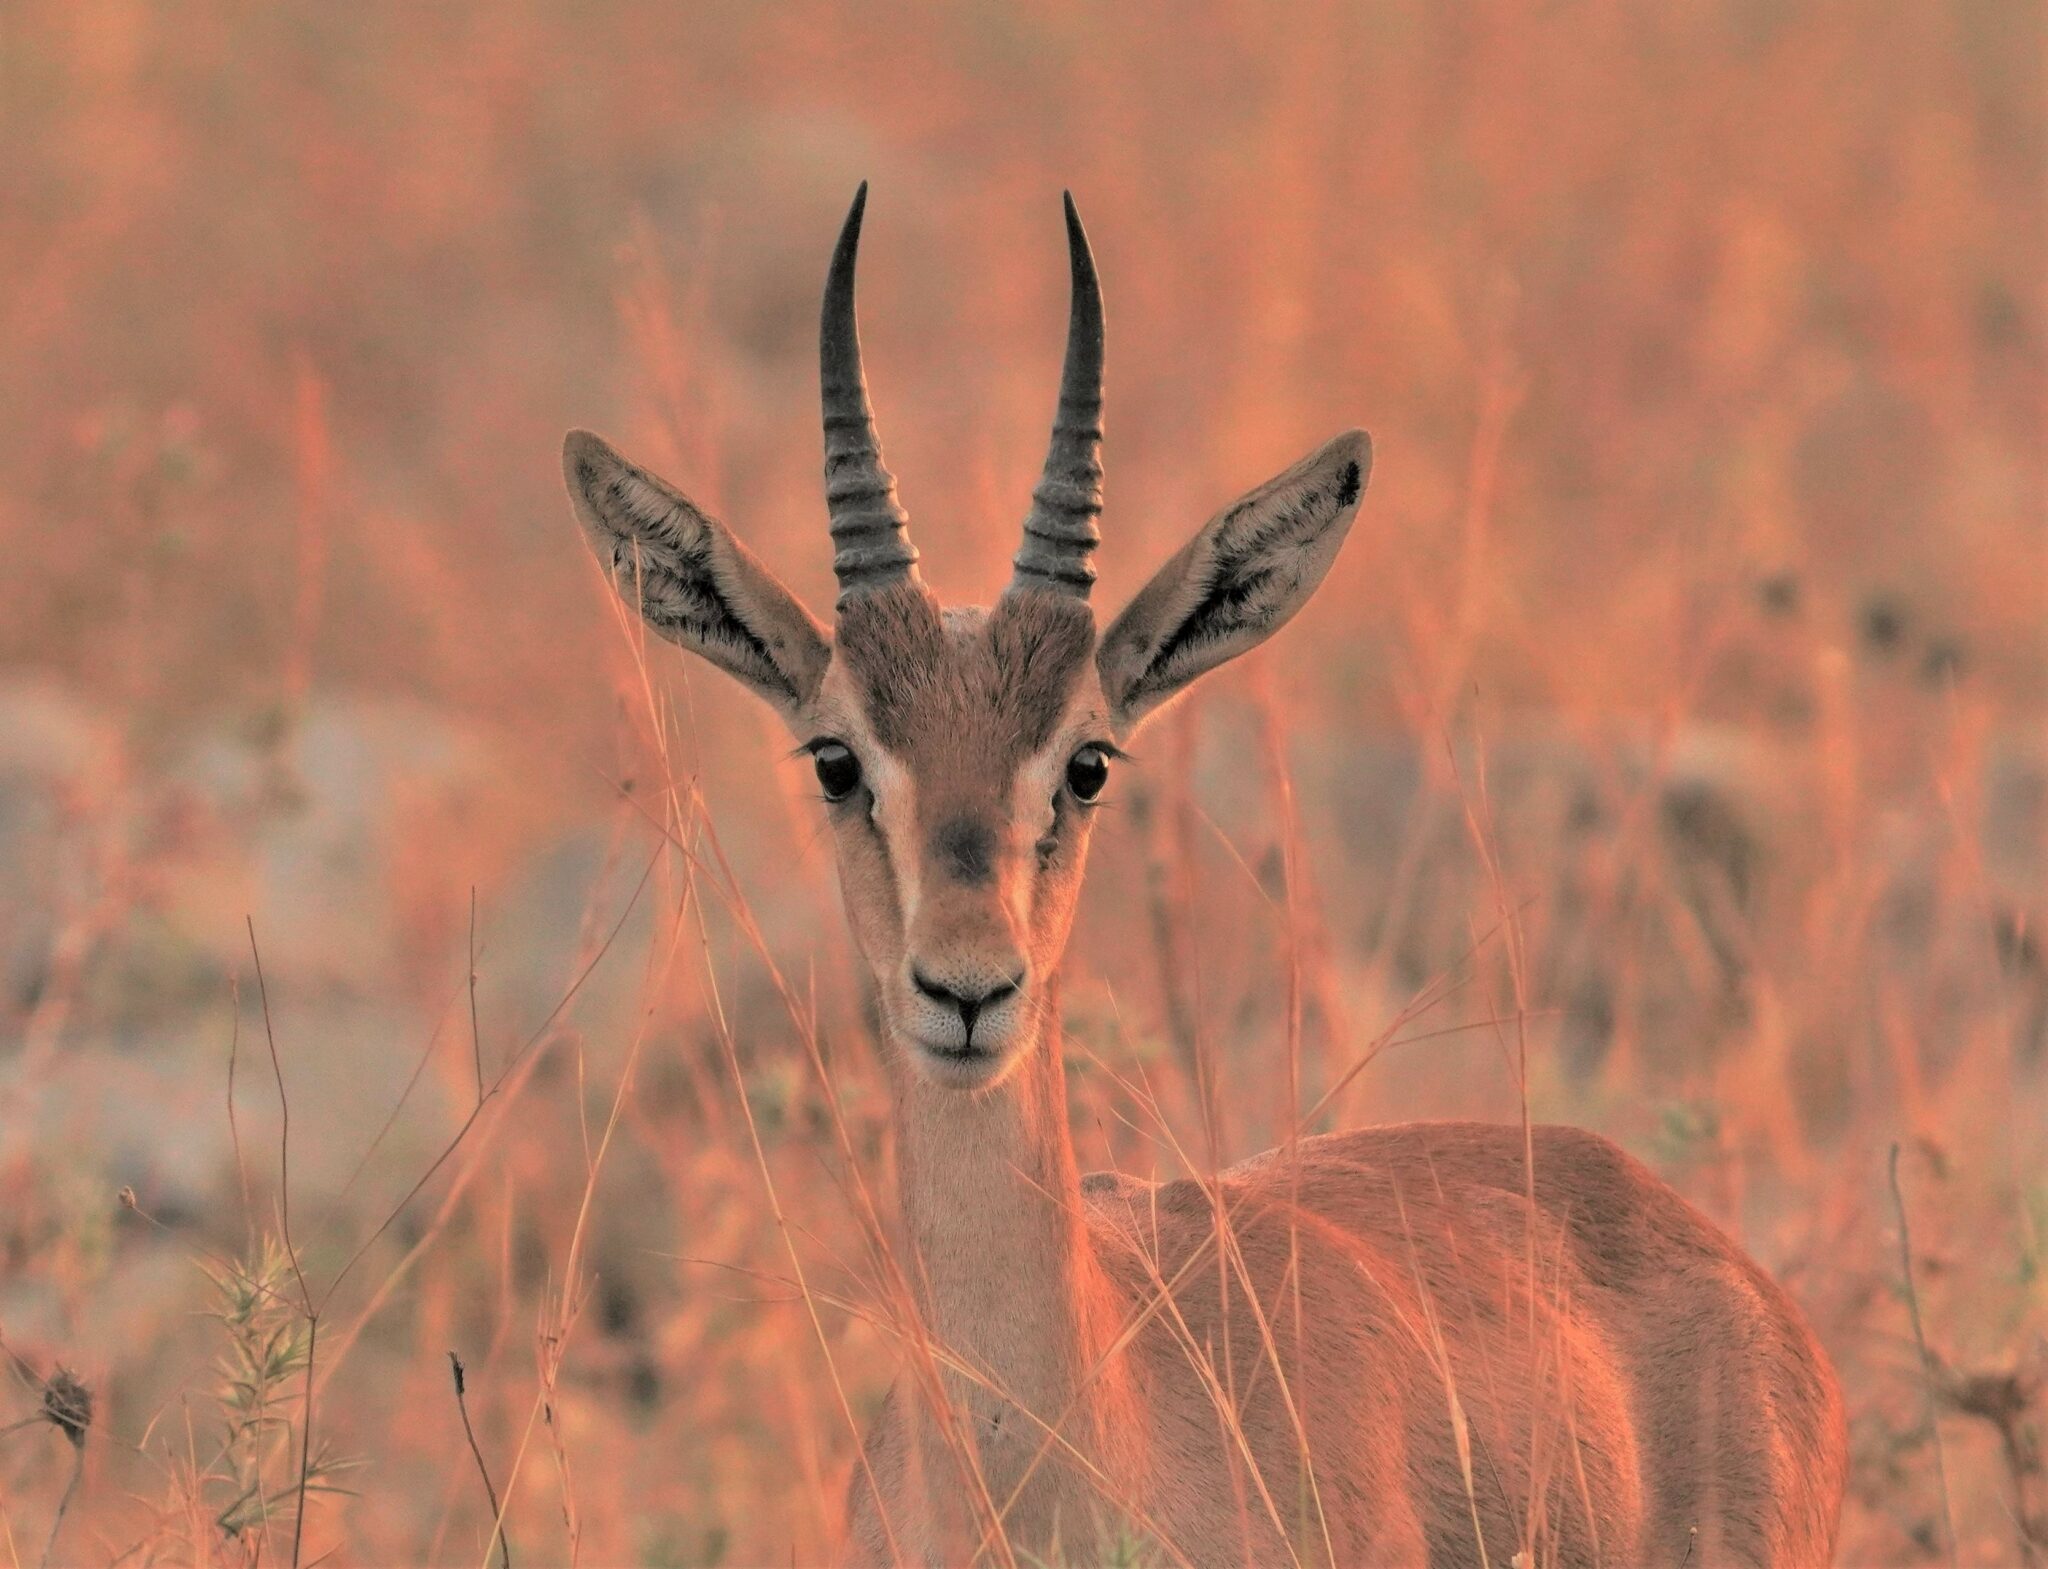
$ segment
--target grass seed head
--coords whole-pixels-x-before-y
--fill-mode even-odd
[[[71,1369],[60,1365],[45,1383],[42,1398],[42,1415],[61,1431],[74,1448],[82,1449],[93,1417],[93,1398],[91,1390]]]

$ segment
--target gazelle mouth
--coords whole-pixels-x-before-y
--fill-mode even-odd
[[[973,1043],[963,1045],[941,1044],[919,1039],[915,1043],[917,1052],[923,1059],[927,1074],[937,1082],[963,1088],[971,1088],[984,1084],[994,1077],[1007,1060],[1007,1054],[1001,1050]]]

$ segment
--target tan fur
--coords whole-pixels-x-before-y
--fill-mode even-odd
[[[1282,1528],[1301,1560],[1356,1564],[1480,1563],[1505,1564],[1526,1545],[1534,1562],[1568,1565],[1821,1564],[1829,1561],[1846,1459],[1841,1404],[1821,1350],[1780,1290],[1666,1184],[1604,1140],[1569,1127],[1535,1129],[1536,1207],[1529,1208],[1520,1129],[1450,1123],[1397,1126],[1304,1140],[1292,1157],[1273,1151],[1224,1173],[1219,1190],[1240,1266],[1217,1269],[1212,1195],[1201,1184],[1090,1177],[1061,1201],[1009,1190],[1027,1216],[1004,1227],[995,1201],[955,1179],[939,1202],[971,1210],[938,1223],[924,1217],[916,1183],[905,1193],[917,1245],[1002,1247],[1009,1290],[1087,1283],[1030,1372],[1046,1415],[1069,1410],[1074,1371],[1092,1367],[1109,1326],[1145,1324],[1065,1430],[1113,1473],[1112,1495],[1137,1500],[1169,1556],[1198,1564],[1283,1563]],[[910,1489],[922,1421],[900,1387],[868,1447],[900,1548],[922,1561],[960,1561],[966,1523]],[[1058,1460],[1009,1521],[1013,1541],[1036,1551],[1058,1525],[1072,1561],[1086,1561],[1127,1518]],[[996,1497],[1044,1441],[1035,1426],[988,1429],[989,1397],[975,1391],[984,1472]],[[877,1502],[855,1481],[853,1560],[887,1561]],[[1236,1451],[1195,1350],[1220,1379],[1232,1368],[1250,1464]],[[1469,1433],[1471,1490],[1456,1440],[1453,1399]],[[1056,1152],[1032,1166],[1038,1182],[1064,1163]],[[984,1127],[1002,1114],[981,1103],[969,1114]],[[960,1488],[939,1461],[941,1499]]]
[[[993,611],[942,611],[915,575],[848,597],[821,674],[801,607],[711,521],[665,488],[584,458],[579,512],[608,567],[636,540],[642,585],[624,584],[677,641],[704,650],[778,703],[801,740],[846,746],[862,763],[862,786],[829,808],[849,922],[875,982],[894,1110],[906,1263],[924,1336],[940,1354],[947,1420],[918,1379],[900,1380],[854,1477],[847,1558],[861,1564],[999,1559],[983,1525],[991,1500],[1016,1563],[1098,1562],[1125,1538],[1151,1542],[1152,1560],[1185,1563],[1811,1565],[1829,1560],[1847,1460],[1840,1398],[1828,1362],[1790,1301],[1732,1242],[1653,1174],[1598,1137],[1562,1127],[1534,1131],[1533,1184],[1520,1129],[1461,1124],[1395,1126],[1308,1140],[1230,1169],[1214,1186],[1079,1177],[1070,1140],[1054,978],[1071,924],[1094,813],[1063,782],[1076,750],[1119,742],[1202,671],[1269,636],[1316,588],[1359,501],[1370,450],[1354,432],[1214,518],[1096,643],[1086,603],[1038,588],[1007,594]],[[931,997],[930,982],[995,1000],[970,1024]]]

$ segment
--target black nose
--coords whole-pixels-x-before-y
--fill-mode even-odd
[[[999,1002],[1019,990],[1021,977],[999,982],[976,995],[970,995],[934,981],[913,966],[911,973],[913,984],[921,994],[938,1004],[956,1009],[961,1017],[967,1039],[970,1044],[975,1023],[979,1015],[986,1007]]]

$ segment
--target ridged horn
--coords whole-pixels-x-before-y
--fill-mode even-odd
[[[1070,318],[1060,394],[1047,457],[1024,526],[1023,544],[1015,557],[1010,589],[1039,588],[1087,600],[1096,576],[1091,557],[1101,538],[1097,521],[1103,505],[1101,464],[1104,342],[1103,306],[1092,253],[1070,192],[1065,194],[1065,212],[1071,264]]]
[[[853,596],[917,577],[918,553],[908,537],[907,514],[898,502],[894,480],[883,464],[863,371],[855,305],[855,277],[858,247],[868,187],[863,180],[848,212],[834,251],[823,300],[820,334],[820,377],[824,434],[826,495],[841,608]]]

